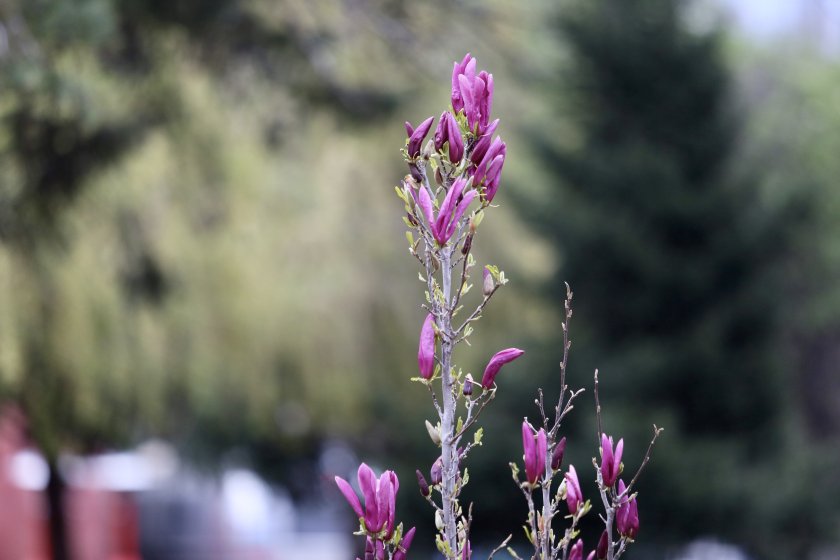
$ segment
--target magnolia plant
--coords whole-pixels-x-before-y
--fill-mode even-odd
[[[426,142],[435,120],[432,116],[414,127],[406,121],[407,142],[402,152],[410,170],[396,191],[404,205],[409,251],[421,265],[420,279],[425,285],[424,320],[420,330],[418,353],[418,377],[411,378],[429,390],[437,418],[425,423],[430,439],[441,451],[426,477],[421,470],[415,471],[421,493],[434,510],[437,549],[448,560],[468,560],[473,556],[470,538],[472,505],[465,510],[459,498],[470,477],[463,463],[473,448],[481,445],[483,430],[476,425],[482,411],[494,398],[498,389],[496,378],[503,366],[523,355],[523,349],[505,348],[491,356],[478,383],[453,362],[453,350],[461,342],[469,342],[474,325],[497,290],[507,282],[504,272],[489,263],[481,266],[481,297],[467,314],[461,300],[472,288],[471,278],[478,265],[472,251],[476,231],[498,192],[507,145],[495,134],[499,121],[490,119],[494,89],[493,75],[476,69],[476,60],[468,54],[452,69],[451,106],[440,117],[432,137]],[[572,292],[566,285],[565,317],[562,323],[564,350],[560,370],[561,392],[553,410],[546,410],[541,388],[536,401],[541,419],[538,430],[526,418],[522,424],[524,478],[517,463],[510,463],[513,478],[522,491],[529,509],[524,531],[534,550],[532,559],[584,560],[584,543],[579,537],[578,524],[592,507],[584,497],[576,467],[561,468],[567,439],[560,436],[561,424],[583,389],[571,391],[566,384]],[[593,457],[596,483],[603,507],[604,533],[586,559],[617,560],[638,535],[639,523],[635,485],[661,429],[657,428],[640,467],[627,485],[621,478],[624,441],[615,441],[602,431],[596,370],[595,391],[600,462]],[[335,482],[359,518],[359,535],[365,537],[365,560],[403,560],[406,556],[416,531],[395,523],[395,504],[399,483],[396,474],[387,470],[379,477],[364,463],[358,469],[358,487],[364,499],[364,505],[350,483],[337,476]],[[518,558],[507,537],[488,557],[506,548],[511,557]],[[563,530],[555,529],[559,517],[567,522]]]

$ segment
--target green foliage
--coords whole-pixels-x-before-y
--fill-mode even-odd
[[[780,315],[781,263],[792,242],[790,234],[798,223],[785,204],[762,197],[761,175],[734,167],[740,119],[734,112],[730,74],[722,60],[720,35],[688,32],[679,2],[670,0],[634,0],[626,2],[584,1],[565,12],[558,29],[570,47],[572,72],[562,74],[573,95],[554,101],[558,115],[575,114],[579,139],[564,143],[544,137],[535,144],[548,168],[561,180],[551,192],[551,203],[543,208],[528,200],[522,210],[531,223],[555,242],[560,265],[549,291],[561,307],[564,279],[574,288],[583,342],[575,345],[575,361],[603,371],[607,432],[625,432],[641,454],[647,428],[653,422],[668,428],[648,476],[656,483],[642,484],[642,516],[666,534],[687,536],[715,533],[746,543],[768,555],[803,554],[784,534],[784,525],[754,513],[767,490],[747,483],[785,460],[787,440],[782,427],[791,411],[785,392]],[[794,481],[778,479],[776,489],[794,488]]]

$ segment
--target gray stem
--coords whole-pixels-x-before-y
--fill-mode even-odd
[[[441,342],[441,363],[443,414],[441,418],[442,460],[442,484],[441,488],[444,525],[444,537],[451,552],[450,558],[457,558],[458,545],[457,526],[457,503],[456,488],[458,472],[457,441],[455,434],[455,421],[456,403],[451,372],[452,354],[455,335],[452,330],[450,302],[451,292],[451,267],[452,247],[443,247],[440,253],[441,257],[440,265],[442,276],[443,304],[439,318],[439,327],[443,334]]]

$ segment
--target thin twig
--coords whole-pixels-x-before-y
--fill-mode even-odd
[[[459,328],[455,330],[455,334],[460,333],[465,327],[479,316],[488,302],[492,296],[499,288],[500,284],[497,284],[489,294],[485,296],[483,300],[477,307],[473,312],[464,322]]]
[[[601,443],[602,428],[601,413],[601,404],[600,406],[598,387],[599,389],[598,373],[598,369],[596,369],[594,375],[594,395],[596,406],[597,428],[597,433],[596,435],[597,443],[600,447]]]
[[[565,382],[568,363],[568,359],[571,343],[569,339],[569,323],[573,314],[571,304],[573,293],[568,283],[565,283],[566,289],[566,296],[564,304],[565,314],[565,319],[561,324],[563,332],[563,357],[560,365],[561,383],[561,388],[557,406],[555,410],[555,426],[551,429],[555,434],[559,427],[562,416],[560,412],[563,407],[563,402],[567,388],[566,381]]]
[[[628,495],[650,459],[651,452],[659,435],[664,429],[653,425],[654,433],[652,440],[650,442],[644,458],[639,468],[625,490],[617,499],[620,499],[624,496]]]
[[[511,539],[512,538],[512,534],[508,535],[506,539],[489,554],[488,560],[492,560],[495,554],[505,548]]]

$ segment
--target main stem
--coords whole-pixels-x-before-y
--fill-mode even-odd
[[[551,526],[551,521],[553,516],[550,491],[551,453],[547,451],[545,459],[546,469],[542,486],[543,516],[542,540],[541,547],[543,560],[549,560],[551,557],[551,540],[550,536]]]
[[[451,267],[452,247],[443,247],[441,251],[441,260],[443,304],[439,318],[439,326],[442,332],[441,359],[443,414],[441,421],[442,457],[442,501],[444,524],[444,536],[451,552],[449,558],[457,558],[458,544],[457,532],[456,489],[458,470],[457,443],[455,436],[455,421],[456,403],[451,370],[454,335],[452,331],[450,302],[451,296]]]

